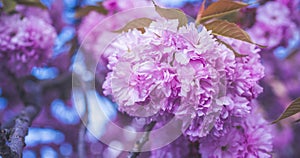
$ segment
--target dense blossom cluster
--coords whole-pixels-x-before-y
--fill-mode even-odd
[[[5,13],[1,13],[0,20],[0,57],[1,65],[8,69],[12,73],[16,74],[17,76],[21,76],[28,75],[34,66],[41,66],[50,57],[52,53],[52,49],[56,35],[55,29],[50,24],[49,18],[45,19],[34,15],[44,15],[42,14],[35,14],[30,11],[26,11],[25,9],[21,9],[21,13],[18,13],[10,15],[6,15]],[[21,14],[23,10],[24,14]]]
[[[203,27],[199,34],[194,24],[181,28],[177,32],[178,20],[161,20],[151,24],[144,34],[137,30],[126,33],[119,38],[107,50],[104,54],[108,56],[109,63],[108,67],[113,71],[108,74],[107,80],[104,85],[105,90],[105,94],[112,94],[118,104],[121,111],[125,111],[131,115],[135,115],[141,107],[147,107],[148,111],[152,109],[154,113],[159,110],[176,113],[177,116],[190,114],[192,119],[198,116],[203,116],[212,109],[211,105],[213,104],[217,106],[216,99],[221,98],[226,89],[219,85],[222,79],[226,77],[224,71],[226,66],[225,59],[233,63],[233,53],[219,47],[207,30]],[[130,96],[124,94],[131,94]]]
[[[262,6],[257,9],[256,21],[254,26],[248,31],[255,41],[263,45],[268,46],[268,49],[273,48],[282,43],[287,46],[289,40],[295,36],[299,36],[299,29],[293,18],[293,13],[296,17],[298,15],[297,8],[299,1],[295,0],[295,1],[278,0],[276,1],[272,1],[268,2]]]
[[[221,112],[215,123],[214,127],[218,130],[222,131],[224,122],[232,117],[238,117],[241,119],[243,118],[251,112],[251,100],[255,99],[258,94],[262,92],[262,88],[258,85],[258,81],[264,76],[264,69],[260,62],[260,55],[258,54],[259,50],[255,46],[241,41],[225,39],[236,50],[246,56],[241,58],[240,57],[236,57],[233,64],[227,63],[226,74],[226,95],[219,100],[222,104]],[[198,133],[203,127],[198,123],[202,121],[197,119],[192,122],[191,127],[187,130],[187,134],[191,137],[192,140],[196,140],[199,134]]]
[[[200,139],[200,145],[199,150],[203,158],[220,157],[235,157],[239,158],[261,157],[271,157],[272,147],[272,137],[271,133],[272,131],[272,127],[268,125],[268,122],[264,120],[258,110],[252,110],[252,112],[244,116],[246,119],[241,119],[236,117],[232,117],[225,122],[223,131],[213,131],[206,137]]]
[[[235,40],[225,39],[236,50],[247,57],[235,57],[233,52],[217,42],[206,28],[201,26],[197,29],[193,23],[189,24],[178,29],[178,21],[161,19],[156,22],[152,22],[148,29],[146,27],[144,33],[134,29],[122,35],[108,47],[104,54],[108,59],[108,68],[112,71],[108,75],[104,84],[104,94],[111,95],[119,106],[119,110],[127,113],[132,116],[150,116],[158,111],[162,111],[168,113],[173,113],[176,117],[184,119],[185,123],[190,124],[185,134],[189,136],[191,140],[196,140],[209,134],[211,129],[222,132],[226,132],[225,127],[226,122],[234,116],[242,120],[252,112],[251,101],[256,98],[258,94],[262,92],[262,88],[258,85],[258,81],[264,76],[263,67],[260,63],[259,49],[254,45]],[[268,148],[265,152],[269,152],[271,146],[258,146],[252,153],[262,149],[259,148]],[[245,130],[250,131],[254,127],[245,125]]]

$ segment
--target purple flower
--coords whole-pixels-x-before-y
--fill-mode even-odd
[[[225,120],[229,117],[238,117],[242,118],[249,114],[253,106],[250,104],[251,100],[255,99],[262,90],[258,83],[260,79],[264,76],[264,68],[260,62],[260,56],[258,53],[260,50],[256,48],[256,46],[248,43],[230,39],[218,37],[224,40],[229,44],[239,53],[248,56],[235,58],[228,58],[225,60],[226,65],[225,69],[226,75],[226,90],[223,94],[227,95],[217,99],[216,98],[216,102],[211,105],[217,105],[212,109],[219,109],[219,113],[213,113],[219,117],[211,120],[217,130],[223,130],[223,125]],[[189,128],[187,129],[186,134],[194,141],[198,139],[203,136],[202,132],[204,127],[203,124],[207,124],[206,121],[201,118],[198,118],[193,120]],[[185,111],[186,113],[190,113],[189,111]]]
[[[263,45],[268,46],[268,48],[273,48],[278,45],[281,44],[287,44],[284,42],[288,41],[288,39],[292,37],[294,33],[297,29],[297,27],[294,21],[293,20],[293,14],[297,14],[292,11],[297,9],[287,7],[289,6],[286,5],[291,3],[288,2],[274,1],[270,1],[265,4],[257,9],[256,20],[256,22],[252,28],[248,30],[249,33],[256,43]],[[291,6],[295,7],[294,5]]]
[[[124,11],[138,7],[142,7],[151,6],[152,4],[151,2],[144,0],[135,1],[131,0],[127,1],[119,0],[108,0],[103,2],[104,7],[108,10],[108,15],[104,15],[97,13],[99,12],[92,11],[86,16],[83,19],[78,29],[78,37],[82,47],[84,51],[97,61],[104,53],[99,49],[103,47],[103,39],[110,39],[111,32],[116,30],[122,27],[123,25],[136,18],[151,16],[151,14],[146,12],[140,14],[136,14],[136,12],[126,12],[126,14],[118,14],[118,16],[111,16],[115,13]],[[105,63],[105,60],[100,60],[100,64]]]
[[[156,96],[159,94],[153,94],[153,97],[150,97],[150,93],[158,86],[157,80],[160,80],[160,76],[155,76],[159,74],[157,67],[154,63],[148,62],[131,66],[131,62],[118,62],[114,68],[116,70],[108,74],[110,85],[105,85],[104,88],[109,88],[109,90],[104,92],[106,94],[111,94],[108,92],[110,91],[114,97],[116,102],[120,105],[118,110],[125,111],[132,115],[139,113],[137,112],[149,113],[154,114],[149,111],[157,112],[159,107],[153,106],[153,104],[159,104],[155,101],[158,97],[161,99],[165,96]],[[139,111],[144,109],[140,107],[146,108],[144,107],[147,106],[146,111]]]
[[[270,48],[271,48],[279,44],[280,44],[281,41],[283,37],[283,30],[282,28],[274,27],[269,27],[267,24],[258,22],[249,30],[248,31],[249,35],[252,37],[255,42],[261,45],[267,46]]]
[[[237,116],[242,116],[249,113],[251,109],[249,102],[256,97],[262,90],[258,82],[264,75],[262,66],[259,59],[258,49],[253,45],[234,40],[227,40],[236,50],[248,56],[243,58],[235,58],[233,53],[223,45],[218,44],[210,34],[204,27],[196,28],[194,24],[190,24],[177,30],[178,20],[165,20],[161,19],[154,22],[142,33],[135,29],[123,34],[111,44],[103,54],[107,57],[109,73],[103,86],[105,95],[111,95],[119,106],[119,110],[127,113],[132,116],[141,116],[141,113],[145,113],[149,116],[159,111],[163,111],[172,113],[178,118],[182,118],[189,117],[194,120],[185,122],[187,124],[191,124],[186,133],[194,138],[202,137],[208,134],[211,128],[218,126],[222,129],[222,121],[217,122],[220,117],[227,119],[229,112]],[[224,105],[228,110],[223,110]]]
[[[260,56],[258,53],[261,49],[257,49],[255,45],[240,41],[227,39],[227,42],[238,52],[247,56],[239,58],[236,58],[236,63],[233,74],[228,74],[230,79],[229,84],[229,91],[234,95],[235,95],[247,98],[248,100],[255,99],[262,90],[258,83],[260,79],[264,78],[264,68],[260,60]]]
[[[21,76],[28,75],[34,66],[40,66],[45,63],[52,53],[52,49],[56,35],[55,29],[48,23],[42,19],[38,17],[32,16],[26,16],[24,17],[20,14],[6,15],[2,13],[0,17],[0,54],[1,66],[3,66],[16,75]]]
[[[52,21],[50,17],[50,14],[44,9],[36,7],[25,6],[21,5],[17,5],[16,8],[16,10],[22,14],[23,16],[28,17],[34,17],[42,19],[46,22],[50,24],[52,23]]]
[[[271,133],[273,128],[265,121],[261,115],[258,110],[253,110],[250,114],[246,115],[246,119],[243,119],[232,117],[225,122],[224,126],[224,130],[220,131],[214,129],[209,135],[200,139],[200,144],[199,151],[202,155],[202,157],[207,158],[235,157],[238,158],[263,157],[271,157],[272,147],[272,137]]]
[[[105,16],[96,12],[92,11],[84,18],[83,18],[81,23],[78,29],[78,37],[81,42],[84,42],[82,46],[86,51],[91,52],[97,52],[97,48],[93,48],[98,44],[97,38],[102,34],[104,28],[100,28],[96,27],[99,21],[103,20],[105,17]],[[89,36],[85,36],[88,34],[89,34]],[[89,32],[92,31],[92,33]],[[96,19],[98,20],[95,20]]]
[[[269,1],[271,2],[268,2],[264,5],[260,7],[257,9],[257,13],[256,20],[259,22],[269,24],[267,25],[271,27],[286,26],[290,24],[289,15],[290,13],[289,8],[282,4],[278,2],[274,1]]]

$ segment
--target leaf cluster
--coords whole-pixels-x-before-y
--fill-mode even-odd
[[[220,18],[238,11],[242,8],[247,7],[249,4],[228,0],[220,0],[211,4],[205,9],[205,0],[204,0],[198,13],[196,21],[195,20],[196,25],[202,25],[208,29],[212,31],[212,33],[216,38],[218,42],[224,45],[229,49],[235,53],[236,57],[242,57],[247,56],[238,53],[237,51],[224,41],[218,38],[218,36],[221,36],[234,39],[239,40],[262,47],[265,47],[260,45],[253,42],[247,32],[234,23],[229,22],[225,20],[221,20]],[[178,27],[182,27],[188,23],[188,19],[185,13],[179,9],[175,9],[163,8],[159,6],[153,1],[154,6],[157,13],[162,17],[169,19],[178,19],[179,25]],[[142,33],[146,30],[144,28],[149,26],[153,20],[148,18],[140,18],[132,21],[127,24],[122,28],[116,31],[117,33],[126,32],[132,29],[139,29]]]
[[[195,22],[197,25],[201,24],[207,28],[207,30],[211,30],[213,35],[217,38],[217,42],[218,41],[232,51],[233,51],[236,57],[242,57],[246,56],[239,53],[229,44],[228,44],[224,41],[218,38],[218,36],[221,36],[238,40],[253,44],[263,48],[264,46],[254,43],[250,37],[247,32],[234,23],[226,21],[227,20],[219,19],[225,16],[236,12],[243,8],[248,6],[248,4],[240,2],[229,0],[220,0],[214,3],[213,3],[206,8],[205,7],[205,0],[204,0],[200,9],[198,13],[197,18]]]

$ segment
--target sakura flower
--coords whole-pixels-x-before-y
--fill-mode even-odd
[[[103,2],[103,5],[108,12],[107,16],[94,11],[91,11],[88,15],[84,17],[78,29],[78,37],[84,51],[97,61],[101,56],[103,52],[100,51],[103,46],[103,40],[107,40],[110,35],[112,31],[119,29],[124,24],[136,18],[139,18],[152,15],[149,13],[145,12],[142,14],[138,14],[135,12],[127,12],[126,15],[120,14],[117,16],[111,16],[118,12],[127,11],[139,7],[143,7],[152,6],[151,2],[144,0],[135,1],[131,0],[127,1],[119,0],[108,0]],[[101,60],[100,62],[106,62]]]
[[[1,65],[7,68],[10,72],[20,76],[28,75],[34,66],[40,66],[45,63],[52,53],[52,49],[56,35],[55,29],[48,23],[42,19],[33,15],[24,17],[20,14],[6,15],[3,12],[0,18],[0,55]]]
[[[188,116],[192,119],[203,116],[202,133],[200,137],[206,135],[212,127],[222,108],[222,104],[215,101],[226,94],[226,84],[220,80],[226,81],[226,76],[225,72],[228,66],[234,65],[234,56],[232,52],[217,43],[205,28],[201,27],[199,33],[197,28],[192,24],[182,27],[177,32],[178,20],[166,20],[162,19],[150,24],[149,28],[146,28],[144,33],[134,30],[124,33],[108,47],[104,54],[106,54],[108,61],[108,67],[111,71],[108,75],[104,85],[105,95],[112,95],[114,99],[119,105],[119,110],[127,113],[133,116],[137,116],[137,112],[152,113],[156,111],[162,111],[174,113],[179,119]],[[144,108],[144,110],[139,109]]]
[[[273,26],[271,27],[276,27],[284,25],[289,25],[290,21],[289,20],[289,16],[290,12],[288,8],[280,3],[275,1],[271,1],[269,2],[268,2],[264,5],[263,6],[258,8],[257,12],[257,16],[256,19],[258,22],[267,23],[267,24]]]
[[[246,115],[246,118],[242,120],[233,117],[224,124],[226,129],[222,130],[222,133],[214,132],[214,129],[207,137],[203,137],[200,141],[199,151],[202,155],[202,157],[207,158],[235,157],[239,158],[262,157],[271,157],[272,147],[272,137],[271,133],[273,128],[268,124],[257,110],[253,110],[250,114]]]

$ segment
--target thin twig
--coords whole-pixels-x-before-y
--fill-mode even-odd
[[[157,122],[153,121],[151,123],[145,126],[145,131],[146,131],[143,135],[140,140],[135,143],[133,150],[135,152],[130,152],[128,158],[137,158],[138,156],[141,152],[141,150],[145,143],[149,140],[149,136],[151,131],[154,127],[156,123]]]
[[[82,123],[80,127],[79,133],[78,146],[77,145],[78,149],[78,157],[80,158],[84,158],[86,157],[85,144],[86,125],[88,124],[88,102],[87,98],[86,94],[87,95],[85,91],[84,92],[85,93],[84,95],[85,111],[84,116],[82,118]]]
[[[49,89],[50,88],[62,87],[61,86],[61,85],[69,83],[71,83],[72,79],[72,74],[71,72],[67,72],[63,74],[62,74],[59,76],[53,79],[40,81],[39,83],[41,87],[44,91]]]
[[[88,89],[89,82],[85,82],[78,74],[74,74],[73,78],[74,80],[72,81],[76,82],[76,81],[80,84],[77,86],[79,86],[83,93],[84,105],[85,109],[84,113],[82,117],[82,121],[79,132],[78,144],[77,149],[78,147],[78,157],[81,158],[85,158],[86,156],[85,143],[86,127],[88,123],[89,105],[87,93],[87,89]]]

